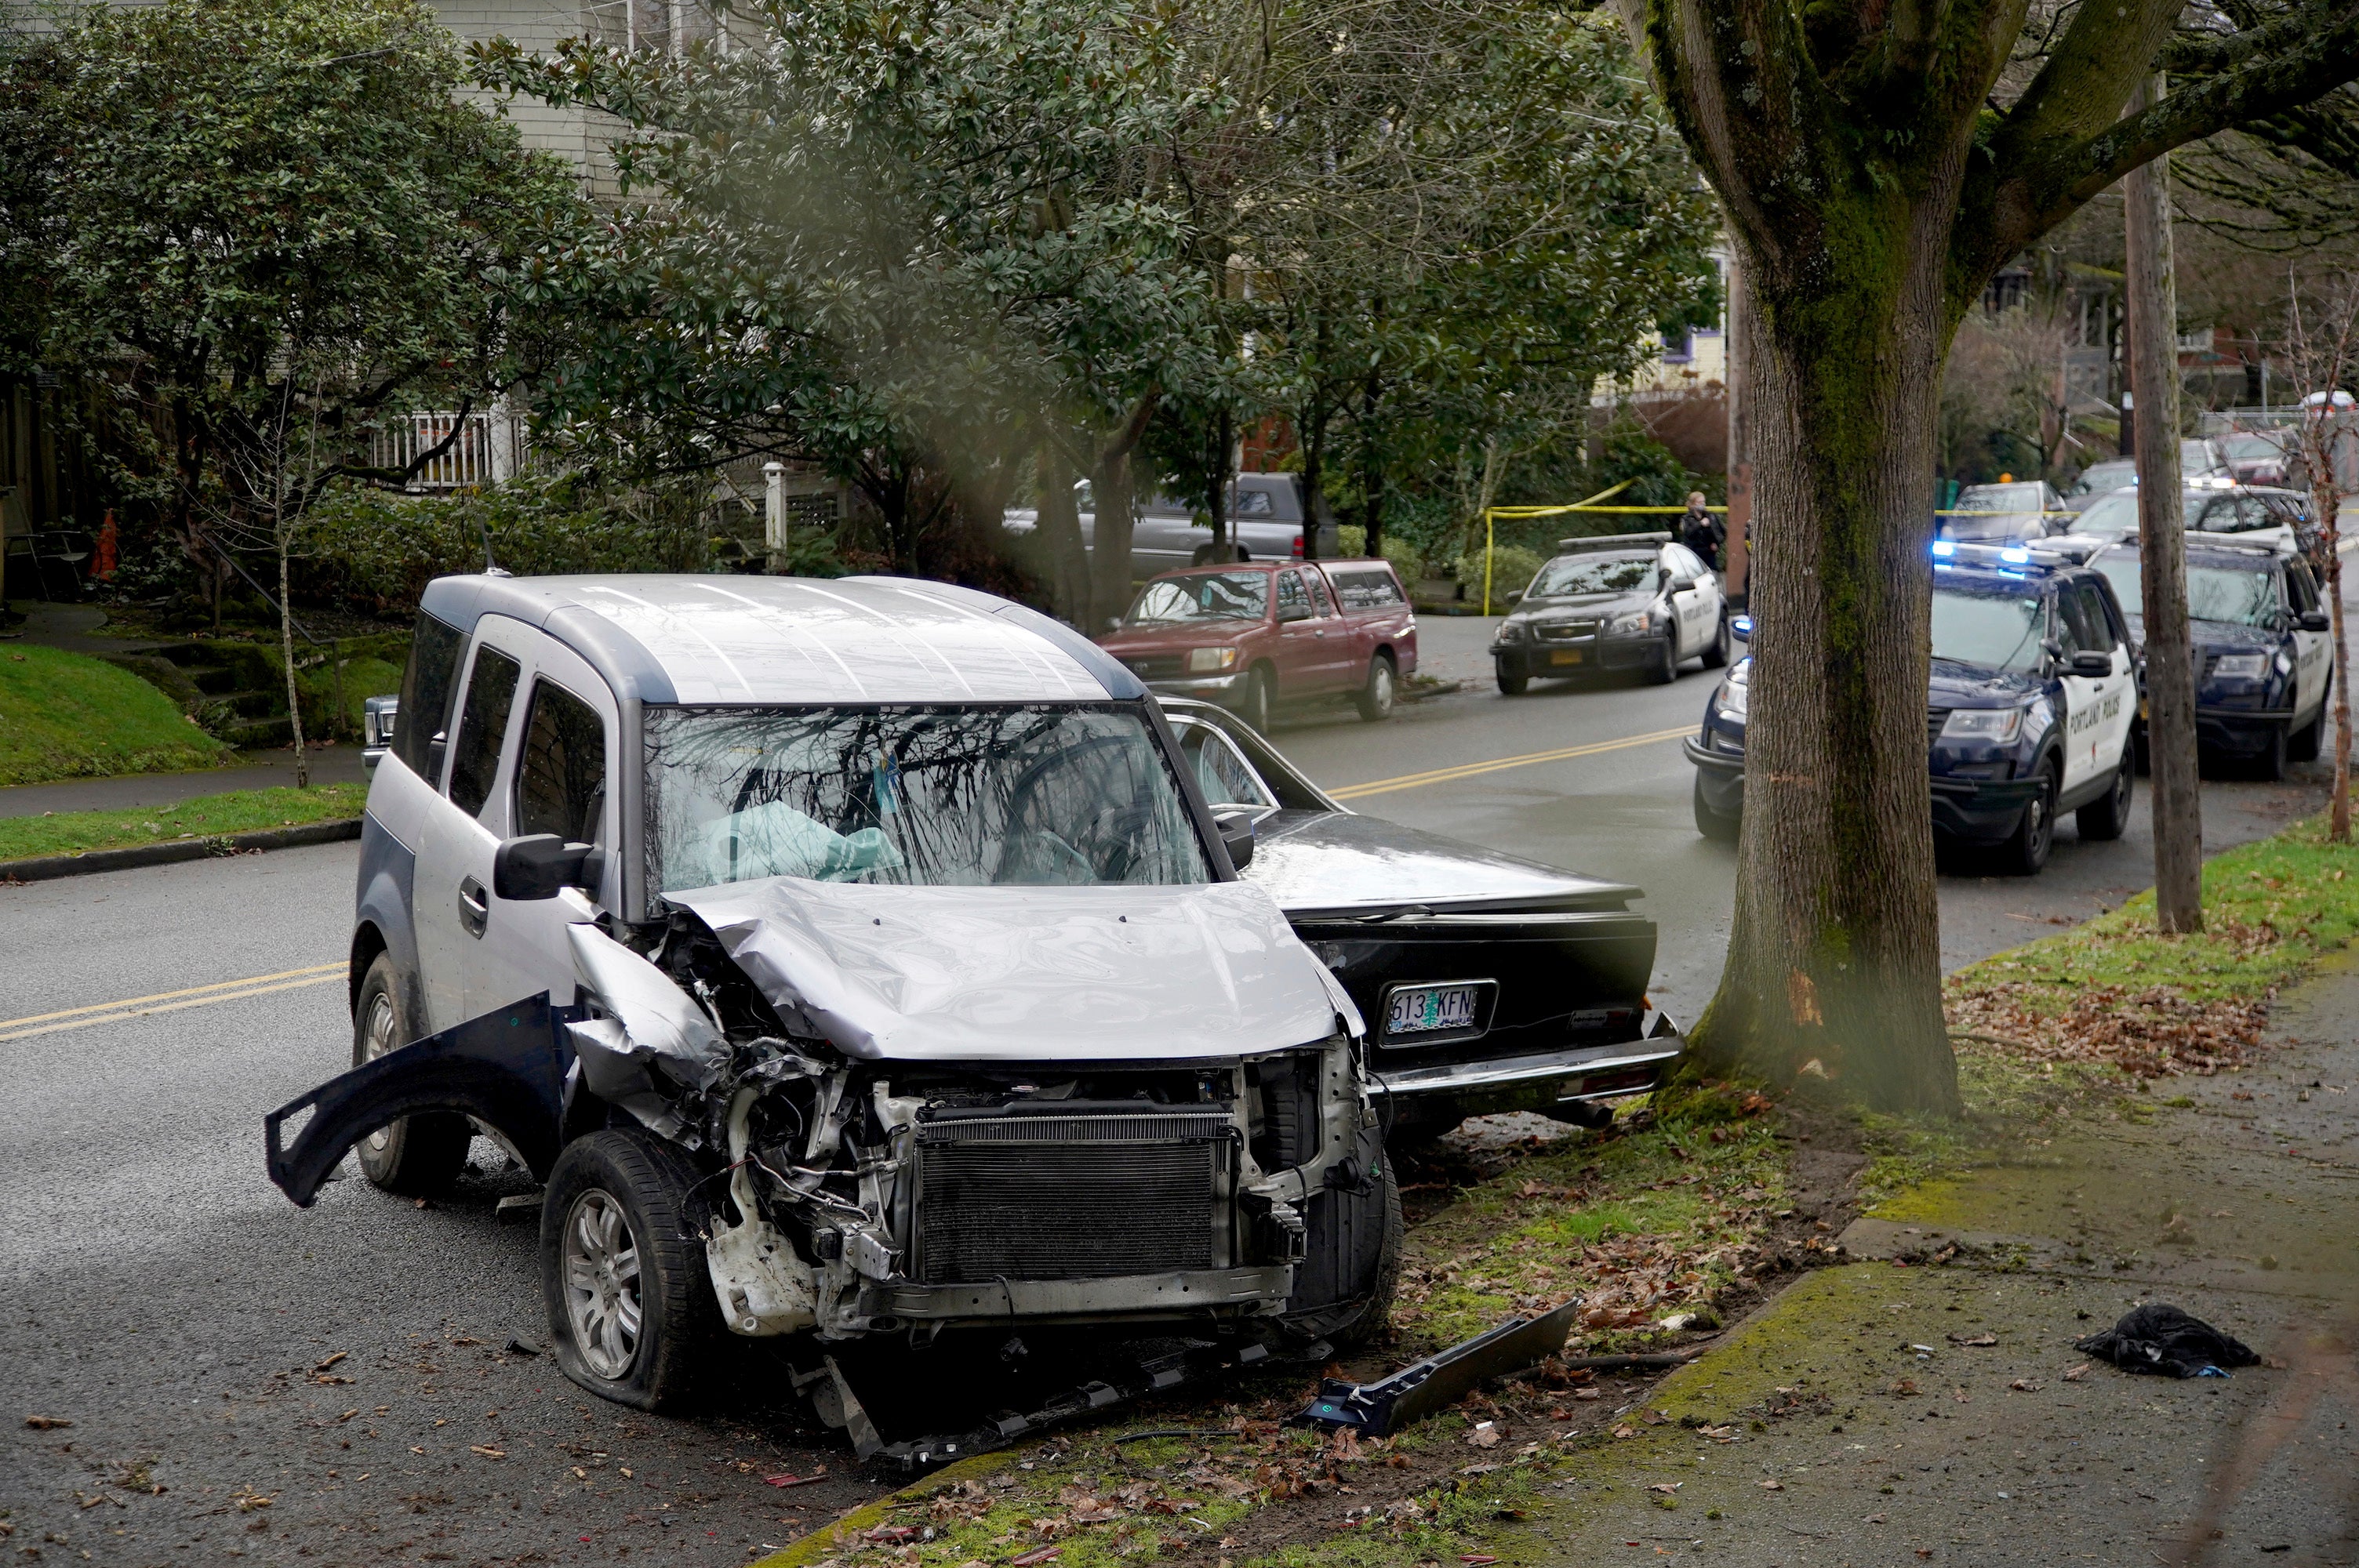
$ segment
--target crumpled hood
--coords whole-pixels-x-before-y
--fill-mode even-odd
[[[1930,706],[1954,708],[2007,708],[2033,699],[2046,689],[2045,680],[2036,675],[1969,665],[1936,656],[1931,663],[1929,685],[1929,702]]]
[[[1364,1029],[1347,994],[1299,941],[1266,892],[1242,881],[1172,887],[912,887],[830,883],[782,876],[665,895],[700,916],[781,1016],[856,1058],[916,1060],[1169,1059],[1245,1055],[1310,1044],[1332,1036],[1339,1012],[1355,1035]]]

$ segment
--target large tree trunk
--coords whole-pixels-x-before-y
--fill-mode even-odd
[[[1846,1098],[1874,1106],[1955,1111],[1961,1102],[1941,1009],[1926,739],[1932,470],[1940,383],[1951,325],[1939,247],[1924,244],[1821,249],[1800,265],[1768,265],[1742,239],[1752,309],[1743,311],[1756,514],[1777,520],[1751,541],[1752,687],[1737,892],[1728,959],[1718,991],[1696,1028],[1699,1058],[1707,1069],[1744,1069],[1780,1085],[1823,1078]],[[1851,234],[1911,235],[1925,210],[1890,193],[1854,195],[1841,224]],[[1919,200],[1935,211],[1955,197],[1951,187]]]
[[[1751,435],[1751,391],[1748,380],[1749,353],[1747,344],[1749,309],[1743,265],[1732,253],[1727,278],[1723,383],[1727,411],[1726,501],[1723,580],[1726,593],[1740,604],[1747,603],[1754,488]]]
[[[1094,509],[1092,546],[1092,622],[1082,629],[1088,635],[1096,636],[1130,603],[1132,581],[1131,551],[1135,516],[1131,458],[1147,430],[1159,398],[1152,392],[1140,399],[1121,428],[1100,450],[1093,477]]]
[[[1040,536],[1049,569],[1054,608],[1059,618],[1078,628],[1090,629],[1092,598],[1088,554],[1080,532],[1072,472],[1061,449],[1052,438],[1042,445],[1037,468],[1040,496],[1038,516]]]

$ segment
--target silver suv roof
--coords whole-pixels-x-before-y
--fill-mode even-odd
[[[826,580],[755,576],[612,575],[541,578],[451,577],[429,583],[421,601],[425,611],[465,632],[484,613],[506,616],[545,630],[589,660],[622,697],[653,703],[722,704],[1107,700],[1141,697],[1146,690],[1129,671],[1070,628],[1027,608],[976,590],[926,580],[874,577]]]

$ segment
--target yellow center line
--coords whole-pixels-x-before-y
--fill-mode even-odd
[[[200,986],[0,1022],[0,1031],[94,1012],[112,1012],[152,1003],[276,981],[342,971],[346,965],[337,962]]]
[[[251,997],[331,983],[343,977],[345,965],[339,963],[236,980],[9,1021],[0,1021],[0,1043]]]
[[[1466,779],[1502,770],[1584,757],[1684,737],[1695,731],[1692,724],[1678,728],[1608,741],[1459,765],[1333,789],[1328,793],[1336,800],[1347,800]]]

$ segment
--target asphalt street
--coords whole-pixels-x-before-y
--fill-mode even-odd
[[[578,1394],[547,1357],[531,1224],[499,1218],[497,1199],[531,1191],[478,1142],[479,1173],[450,1199],[421,1208],[349,1179],[331,1184],[310,1212],[289,1206],[262,1174],[261,1116],[350,1063],[342,969],[356,851],[347,843],[0,889],[0,1054],[8,1090],[0,1099],[0,1276],[9,1333],[0,1344],[0,1549],[56,1563],[741,1561],[874,1492],[766,1372],[738,1379],[712,1414],[679,1420],[641,1417]],[[1471,682],[1377,725],[1338,715],[1290,719],[1277,743],[1357,809],[1640,885],[1662,934],[1656,997],[1684,1016],[1707,999],[1728,923],[1734,853],[1696,835],[1677,735],[1695,727],[1715,676],[1692,668],[1671,687],[1545,687],[1508,700],[1488,685],[1483,621],[1427,619],[1426,668]],[[2150,881],[2144,812],[2123,842],[2082,845],[2066,827],[2049,871],[2038,879],[1943,878],[1944,959],[1962,963],[2107,906]],[[2314,768],[2290,784],[2208,784],[2206,841],[2215,847],[2258,836],[2318,806],[2324,787]]]

